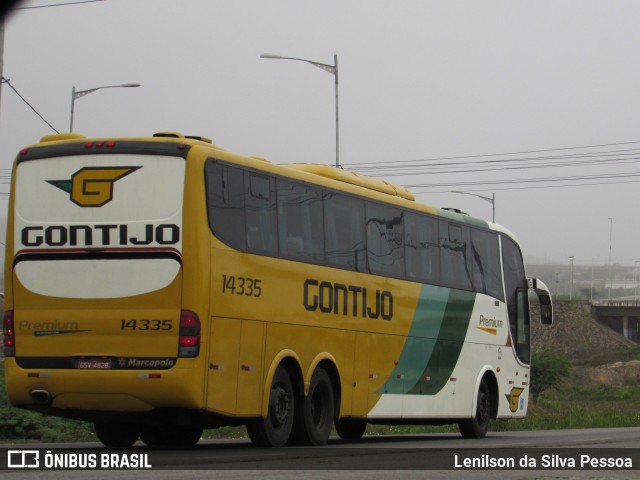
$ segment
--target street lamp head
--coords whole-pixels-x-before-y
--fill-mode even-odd
[[[335,96],[336,128],[336,167],[340,168],[339,157],[339,149],[338,104],[338,65],[337,54],[334,55],[334,65],[330,65],[313,61],[307,59],[291,57],[286,57],[271,53],[262,53],[259,58],[268,59],[279,59],[299,61],[305,62],[323,70],[333,75],[335,79]]]
[[[69,131],[72,132],[73,130],[74,106],[76,99],[77,99],[94,92],[98,90],[109,88],[119,88],[140,87],[142,84],[135,82],[130,82],[117,85],[106,85],[78,91],[74,85],[72,89],[71,102],[71,109],[70,126]]]

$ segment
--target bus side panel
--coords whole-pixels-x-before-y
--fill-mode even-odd
[[[211,317],[211,323],[209,345],[209,353],[207,391],[206,405],[208,409],[218,413],[234,415],[236,411],[237,389],[239,362],[239,349],[242,325],[241,320],[216,317]]]
[[[368,407],[369,385],[372,380],[370,378],[371,364],[371,333],[356,332],[355,345],[352,353],[353,357],[353,383],[351,403],[351,409],[348,413],[353,416],[366,416],[369,409]],[[343,407],[341,413],[344,414],[348,411]],[[346,401],[345,395],[343,398]]]
[[[369,416],[378,416],[374,411],[381,398],[397,397],[395,401],[391,401],[388,408],[380,416],[400,416],[402,409],[402,400],[400,395],[385,395],[386,392],[403,389],[404,375],[400,372],[394,372],[399,360],[406,338],[400,335],[393,335],[369,334],[371,346],[369,364],[369,385],[368,406]]]
[[[260,410],[261,404],[260,402],[262,390],[264,347],[266,325],[264,322],[250,321],[242,321],[240,340],[239,367],[237,392],[236,413],[239,415],[254,415]]]

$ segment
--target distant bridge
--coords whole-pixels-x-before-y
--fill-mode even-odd
[[[602,300],[592,302],[591,307],[592,315],[598,318],[598,320],[627,338],[637,342],[640,342],[640,301],[636,300]]]

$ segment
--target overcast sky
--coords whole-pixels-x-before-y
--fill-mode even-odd
[[[264,51],[331,64],[337,53],[339,72],[340,156],[342,165],[411,187],[419,201],[441,207],[457,207],[490,221],[492,205],[478,197],[450,192],[461,190],[496,199],[496,221],[516,233],[530,262],[569,263],[569,255],[582,265],[608,264],[611,226],[613,262],[631,266],[640,260],[638,198],[640,175],[640,72],[636,48],[640,43],[640,2],[572,0],[501,1],[353,0],[111,0],[45,8],[24,8],[65,3],[73,0],[26,0],[5,17],[4,77],[53,127],[62,132],[69,130],[71,91],[138,81],[142,87],[100,90],[75,101],[74,130],[89,136],[141,136],[169,130],[210,137],[219,145],[239,153],[265,157],[276,163],[305,162],[335,164],[334,76],[300,61],[260,59]],[[0,169],[9,169],[17,150],[53,132],[7,85],[3,84],[0,108]],[[1,197],[0,209],[6,210],[7,198]]]

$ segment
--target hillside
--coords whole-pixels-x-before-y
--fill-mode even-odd
[[[534,313],[532,324],[532,339],[533,349],[537,351],[551,349],[564,353],[574,365],[570,382],[588,385],[604,384],[609,385],[640,385],[640,360],[625,361],[639,345],[607,327],[591,317],[589,304],[557,302],[554,305],[554,325],[550,326],[541,325]]]
[[[637,344],[612,330],[591,317],[589,304],[582,303],[554,302],[554,324],[550,326],[541,325],[535,316],[532,320],[532,342],[534,350],[554,349],[563,353],[573,360],[581,360],[597,358],[603,353],[634,348]]]

